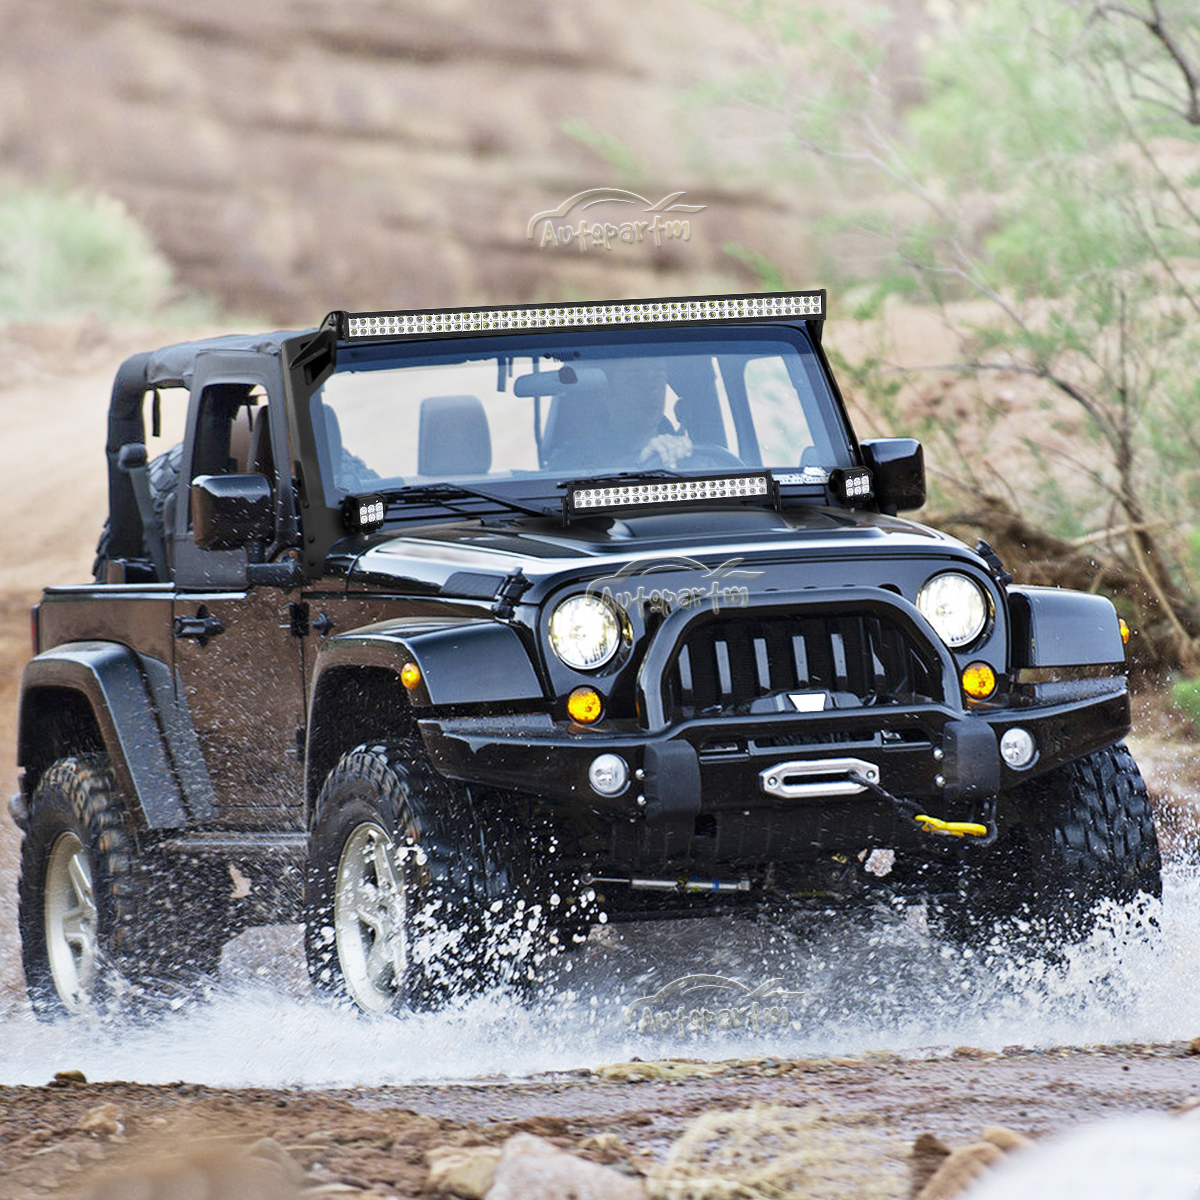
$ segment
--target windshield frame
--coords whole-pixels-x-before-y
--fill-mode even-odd
[[[797,400],[794,418],[797,429],[807,428],[825,469],[854,466],[854,449],[810,339],[775,325],[713,329],[536,331],[504,338],[500,347],[494,337],[435,342],[358,344],[339,349],[337,366],[326,384],[340,376],[433,369],[428,381],[430,391],[438,391],[439,371],[471,366],[485,376],[499,374],[508,382],[495,390],[510,401],[524,399],[532,426],[525,450],[461,478],[491,489],[515,489],[522,495],[556,496],[560,484],[595,475],[621,475],[640,472],[640,465],[617,450],[612,458],[572,461],[543,457],[543,435],[551,428],[556,400],[549,390],[539,400],[512,388],[531,358],[535,370],[546,372],[549,360],[588,367],[662,359],[690,372],[690,358],[701,362],[711,354],[720,360],[716,388],[704,402],[718,421],[716,406],[724,407],[728,437],[735,437],[742,462],[689,465],[667,461],[661,465],[683,476],[732,470],[796,471],[797,462],[761,443],[769,428],[754,411],[758,401],[740,376],[761,346],[767,356],[781,358]],[[380,473],[378,485],[362,476],[368,468],[356,455],[367,453],[361,427],[356,438],[347,436],[339,470],[328,438],[341,442],[334,411],[345,421],[350,414],[344,393],[326,400],[335,432],[329,434],[313,410],[314,433],[326,503],[334,507],[348,495],[402,491],[406,486],[458,481],[458,476],[417,475],[411,462],[398,463],[394,454],[370,462]],[[466,385],[481,397],[495,435],[504,425],[491,406],[506,399]],[[416,418],[407,398],[397,399],[407,424]],[[520,461],[533,452],[536,438],[539,462]],[[683,392],[689,400],[705,392],[701,389]],[[722,449],[715,434],[710,444]],[[318,391],[309,402],[318,405]]]
[[[326,485],[330,460],[324,431],[312,417],[312,398],[333,373],[375,359],[401,365],[460,359],[530,358],[531,354],[578,347],[583,342],[595,347],[642,347],[651,355],[653,345],[745,341],[748,348],[755,342],[790,343],[795,349],[827,434],[848,466],[861,463],[859,447],[840,392],[821,345],[820,322],[774,320],[703,327],[578,328],[442,338],[410,338],[350,343],[337,338],[336,328],[330,321],[313,335],[297,340],[286,349],[289,422],[305,532],[305,573],[320,574],[329,548],[348,535],[339,506],[332,505]],[[516,505],[543,502],[558,507],[567,486],[593,477],[596,472],[583,469],[510,476],[482,476],[475,481],[500,497],[510,496]],[[717,475],[728,473],[731,468],[641,472],[633,469],[628,474]],[[445,520],[463,520],[463,511],[446,510]],[[413,506],[425,521],[432,519],[427,506]],[[402,495],[404,488],[387,485],[379,490]],[[388,524],[405,519],[397,513],[388,513]]]

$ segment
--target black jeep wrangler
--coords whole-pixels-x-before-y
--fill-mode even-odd
[[[907,437],[858,442],[821,345],[826,294],[818,292],[480,310],[331,314],[318,329],[179,344],[127,360],[114,382],[108,440],[110,510],[93,584],[48,589],[34,616],[36,654],[23,673],[18,753],[23,786],[9,807],[24,832],[19,906],[24,965],[34,1008],[49,1015],[213,970],[225,939],[247,924],[303,920],[313,982],[371,1012],[435,1001],[464,980],[485,981],[529,947],[579,941],[592,920],[682,915],[741,905],[880,894],[931,898],[965,936],[973,918],[1014,923],[1025,909],[1077,933],[1098,900],[1159,893],[1160,862],[1146,791],[1122,739],[1129,727],[1122,623],[1105,597],[1012,583],[995,554],[895,516],[925,502],[922,447]],[[144,407],[155,426],[171,394],[187,398],[183,445],[148,465]]]

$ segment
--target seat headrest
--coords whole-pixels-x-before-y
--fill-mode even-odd
[[[262,405],[255,411],[247,455],[247,463],[246,468],[247,472],[263,474],[270,479],[274,476],[274,458],[270,439],[269,412],[266,405]]]
[[[421,403],[418,448],[418,473],[423,476],[456,476],[486,474],[491,467],[492,451],[490,433],[486,415],[481,401],[475,395],[444,395],[424,398]]]

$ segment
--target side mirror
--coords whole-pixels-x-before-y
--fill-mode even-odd
[[[193,535],[196,546],[204,550],[233,550],[265,543],[274,536],[274,509],[270,482],[261,474],[198,475],[192,482],[190,494]]]
[[[872,471],[875,496],[881,512],[894,516],[898,511],[916,509],[924,505],[926,498],[926,484],[922,444],[913,438],[867,439],[860,444],[864,463]]]

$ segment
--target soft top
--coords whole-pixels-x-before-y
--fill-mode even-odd
[[[282,342],[312,330],[299,330],[249,334],[234,334],[187,342],[176,343],[134,358],[144,361],[144,388],[175,385],[190,386],[197,357],[205,353],[222,351],[279,355]]]
[[[170,345],[154,351],[137,354],[126,360],[116,372],[110,405],[106,451],[108,460],[110,531],[109,554],[111,558],[140,556],[143,552],[143,532],[130,479],[119,467],[119,455],[122,445],[146,441],[142,402],[148,390],[158,387],[181,386],[190,388],[198,356],[208,353],[259,353],[278,356],[285,340],[297,336],[297,332],[281,331],[246,335],[229,335]]]

